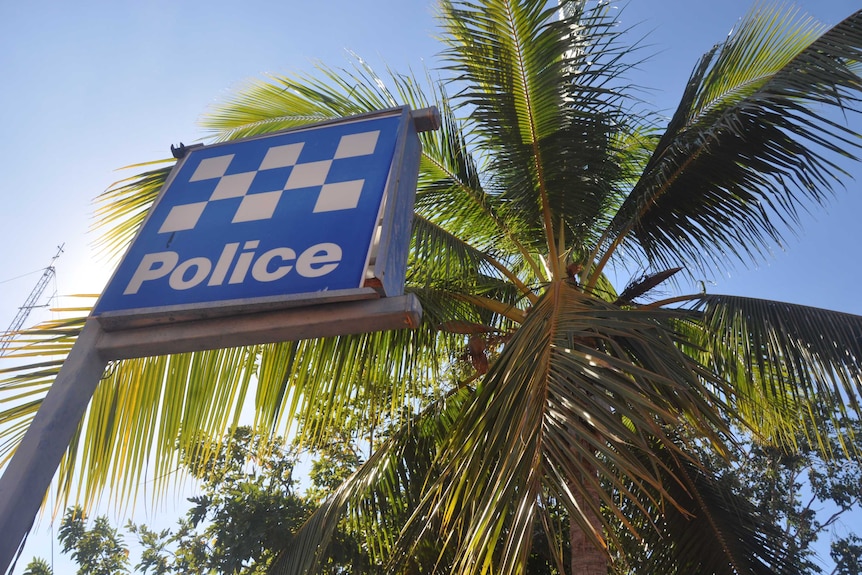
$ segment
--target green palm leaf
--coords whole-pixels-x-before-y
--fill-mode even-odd
[[[622,177],[622,169],[615,160],[616,134],[622,129],[620,95],[608,82],[625,68],[617,57],[622,50],[615,44],[620,32],[614,30],[606,5],[587,11],[580,2],[561,2],[564,17],[556,18],[559,8],[539,0],[523,2],[442,3],[449,67],[469,87],[460,94],[460,99],[471,111],[470,129],[477,135],[476,148],[488,161],[489,185],[500,198],[519,212],[528,226],[522,233],[532,251],[546,254],[555,279],[563,276],[565,254],[558,247],[558,234],[565,234],[582,252],[596,221],[601,220],[609,204],[620,195],[615,185]],[[560,230],[559,218],[566,224]]]
[[[851,410],[858,414],[860,410],[859,398],[862,394],[862,317],[839,312],[780,302],[733,296],[701,295],[689,306],[703,315],[698,319],[700,336],[695,335],[690,338],[700,343],[709,354],[712,370],[733,382],[736,402],[748,421],[769,437],[792,442],[800,426],[800,418],[807,420],[811,417],[809,410],[820,411],[825,405],[830,408],[822,416],[845,415]]]
[[[628,573],[705,573],[717,575],[734,575],[742,572],[757,575],[775,575],[781,573],[803,573],[802,567],[793,563],[787,552],[792,543],[790,534],[774,524],[773,519],[742,496],[740,486],[735,484],[732,474],[716,477],[709,462],[694,463],[677,459],[665,449],[658,449],[653,454],[663,459],[668,475],[664,482],[679,505],[656,509],[642,496],[637,507],[630,501],[620,500],[620,505],[626,508],[625,516],[639,525],[636,538],[624,525],[618,525],[616,531],[626,543],[627,555],[620,559],[628,564]]]
[[[146,216],[174,165],[153,170],[149,170],[117,182],[96,198],[95,227],[104,231],[96,245],[110,258],[119,257],[127,248]],[[134,169],[154,164],[173,162],[173,160],[164,160],[130,166],[124,169]]]
[[[529,227],[522,217],[497,195],[486,193],[479,178],[476,162],[470,153],[463,127],[456,119],[447,96],[441,92],[437,103],[442,116],[441,130],[423,134],[423,155],[415,207],[417,214],[444,228],[451,234],[460,238],[469,236],[471,245],[478,249],[506,254],[508,263],[513,268],[533,274],[535,280],[547,279],[533,252],[523,243],[522,235]],[[450,207],[445,212],[438,209],[442,204]]]
[[[663,533],[676,533],[679,546],[651,557],[675,564],[700,565],[712,573],[734,573],[738,566],[760,565],[752,573],[773,573],[758,557],[778,553],[779,540],[758,536],[717,548],[709,543],[731,535],[743,516],[752,532],[769,526],[739,500],[729,506],[684,442],[662,430],[682,425],[697,425],[718,443],[721,435],[708,430],[711,422],[701,410],[712,395],[703,385],[696,397],[682,390],[674,406],[656,389],[684,371],[691,380],[696,371],[669,340],[663,343],[659,325],[674,315],[666,312],[637,318],[563,286],[559,291],[542,299],[475,394],[465,388],[442,402],[434,404],[412,424],[404,427],[318,510],[283,554],[274,573],[306,573],[322,560],[330,537],[341,518],[349,517],[353,525],[375,539],[367,544],[388,559],[388,572],[402,572],[424,555],[442,571],[468,573],[488,571],[516,572],[531,553],[535,521],[552,524],[544,492],[563,497],[571,521],[588,528],[591,514],[600,515],[603,508],[618,510],[603,520],[608,529],[624,524],[620,537],[654,537],[659,533],[646,517],[664,508]],[[604,355],[582,343],[600,333],[613,333],[630,321],[641,327],[618,330],[636,339],[617,339]],[[583,506],[592,487],[600,496],[593,506]],[[632,369],[632,355],[651,370]],[[613,486],[609,492],[598,487],[599,477]],[[608,403],[621,408],[617,414],[607,412]],[[616,353],[625,353],[630,361],[619,361]],[[647,522],[639,525],[632,517],[643,517]]]
[[[713,413],[718,397],[699,380],[700,369],[683,355],[661,325],[671,319],[667,312],[632,314],[583,294],[567,284],[558,284],[531,311],[523,325],[512,338],[457,421],[441,453],[441,474],[429,487],[412,520],[428,528],[427,517],[440,517],[442,533],[457,532],[463,535],[447,542],[456,558],[455,572],[475,573],[488,571],[516,572],[530,554],[533,522],[539,520],[545,510],[538,505],[544,487],[563,501],[572,521],[591,531],[591,517],[600,515],[599,502],[589,503],[594,492],[609,508],[614,505],[599,485],[599,479],[625,475],[638,483],[632,491],[617,482],[626,497],[634,498],[633,492],[658,492],[661,499],[674,503],[658,476],[663,465],[659,460],[643,461],[633,454],[648,453],[655,438],[681,458],[687,458],[664,431],[668,426],[691,425],[720,445],[723,422]],[[501,549],[495,543],[504,534]]]
[[[433,402],[420,413],[408,421],[381,446],[370,459],[329,497],[298,532],[292,545],[288,546],[273,567],[272,572],[283,575],[313,571],[319,569],[339,522],[344,518],[354,528],[365,534],[365,545],[375,559],[385,563],[398,543],[399,534],[419,498],[423,481],[436,475],[435,457],[440,445],[444,443],[463,406],[474,395],[469,388],[463,387]],[[440,551],[439,546],[432,543],[419,551],[424,557],[415,554],[400,563],[390,562],[388,573],[406,573],[428,559],[428,553],[433,563]]]
[[[862,56],[862,12],[857,12],[829,30],[807,19],[760,7],[751,12],[727,41],[705,56],[694,72],[675,115],[639,181],[617,215],[612,226],[616,246],[630,236],[652,264],[664,269],[686,263],[716,267],[731,258],[746,261],[767,254],[770,243],[781,243],[780,225],[797,224],[797,212],[811,201],[823,203],[844,173],[830,156],[854,158],[860,146],[859,133],[834,122],[830,109],[843,113],[859,110],[858,90],[862,87],[858,64]]]
[[[4,397],[0,414],[0,427],[3,431],[0,447],[0,465],[4,465],[13,454],[52,383],[82,328],[84,323],[84,317],[75,317],[70,319],[55,320],[47,323],[40,329],[29,329],[18,333],[8,348],[7,359],[19,358],[25,363],[0,370],[0,393]]]

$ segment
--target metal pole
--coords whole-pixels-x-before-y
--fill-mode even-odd
[[[85,325],[9,464],[0,478],[0,573],[7,572],[32,525],[55,474],[58,464],[82,418],[107,364],[97,349],[97,343],[103,333],[97,321],[91,318]]]

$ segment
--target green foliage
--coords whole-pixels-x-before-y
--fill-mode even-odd
[[[53,575],[53,571],[47,561],[38,557],[33,559],[32,559],[25,569],[23,575]]]
[[[819,445],[814,440],[815,436],[811,428],[798,435],[798,448],[794,450],[754,442],[748,451],[738,458],[732,470],[747,497],[756,502],[761,512],[770,517],[790,536],[786,552],[788,556],[804,565],[807,572],[821,573],[813,545],[820,537],[831,535],[831,556],[836,565],[836,573],[858,573],[860,553],[859,538],[853,530],[839,528],[848,512],[862,512],[862,466],[853,453],[849,453],[840,440],[844,436],[859,437],[862,426],[857,419],[841,419],[837,423],[830,420],[820,422],[821,437],[828,437],[828,445]]]
[[[123,543],[123,539],[116,528],[112,527],[106,515],[97,517],[92,527],[87,527],[87,518],[82,509],[78,506],[67,510],[62,520],[58,535],[63,553],[69,554],[79,565],[78,575],[115,575],[128,572],[128,551]]]
[[[316,451],[317,457],[312,461],[309,476],[312,485],[308,491],[309,499],[318,504],[348,478],[362,462],[350,438],[329,441]]]
[[[156,531],[143,524],[127,522],[126,531],[136,538],[143,552],[133,570],[146,575],[193,574],[211,574],[255,575],[266,572],[276,553],[292,536],[309,515],[315,503],[356,466],[358,460],[348,441],[346,448],[340,442],[322,451],[321,456],[311,464],[314,478],[308,494],[299,494],[293,475],[298,455],[279,438],[265,438],[246,427],[240,427],[223,440],[225,447],[216,458],[210,458],[203,446],[213,440],[204,440],[183,455],[183,465],[200,483],[200,492],[187,500],[192,504],[174,528]],[[79,506],[67,510],[58,534],[64,551],[80,566],[79,575],[115,575],[128,572],[128,553],[117,530],[110,526],[108,518],[100,515],[90,528]],[[340,534],[335,553],[329,559],[333,572],[340,572],[346,566],[363,561],[356,544],[346,534]],[[35,561],[32,568],[40,569],[44,562]]]
[[[253,575],[269,572],[274,556],[283,546],[296,544],[295,534],[314,508],[339,487],[362,462],[350,437],[333,440],[315,451],[309,474],[311,484],[304,495],[298,494],[292,478],[298,457],[279,440],[266,440],[244,427],[227,438],[222,457],[210,460],[191,453],[185,460],[192,473],[201,480],[201,493],[189,499],[193,505],[173,530],[153,531],[145,525],[127,523],[127,533],[136,537],[143,551],[134,572],[151,575],[227,573]],[[862,558],[862,539],[854,532],[841,533],[833,530],[847,512],[862,512],[862,467],[851,455],[841,449],[840,436],[862,432],[859,422],[844,419],[839,430],[824,422],[834,457],[828,460],[806,434],[798,434],[799,449],[793,452],[752,440],[738,445],[730,460],[717,456],[707,446],[688,441],[688,449],[696,449],[702,467],[689,469],[693,482],[686,488],[698,498],[713,498],[711,522],[721,530],[724,520],[736,531],[750,530],[749,538],[769,537],[780,543],[782,556],[771,560],[787,567],[779,573],[819,574],[823,572],[813,544],[830,536],[835,570],[829,575],[856,575]],[[400,566],[381,564],[370,551],[369,525],[342,519],[321,561],[321,572],[362,574],[423,572],[453,559],[438,542],[421,545]],[[680,536],[670,536],[672,527],[687,531],[696,539],[705,535],[696,517],[676,517],[670,512],[667,524],[655,524],[657,540],[632,538],[624,525],[616,524],[613,550],[615,575],[685,574],[675,566],[686,552],[677,548]],[[64,548],[80,566],[79,573],[110,574],[128,573],[128,562],[121,538],[105,517],[98,517],[90,529],[79,508],[70,508],[65,514],[59,536]],[[531,575],[566,573],[559,560],[569,554],[569,518],[567,509],[546,492],[541,496],[552,522],[534,529],[534,546],[527,563]],[[382,527],[404,529],[409,516],[391,500],[379,499],[382,512],[375,521]],[[50,567],[41,559],[33,560],[24,575],[50,575]],[[689,562],[689,571],[703,572],[695,563]],[[742,524],[743,517],[759,519],[749,525]],[[417,472],[422,458],[417,459],[412,471]],[[733,514],[746,507],[749,511],[741,516]],[[722,519],[720,508],[731,514]],[[612,494],[614,484],[603,485]]]
[[[249,575],[261,572],[271,562],[277,546],[290,540],[292,534],[309,514],[309,508],[305,498],[296,493],[296,486],[292,476],[296,457],[285,449],[281,439],[265,440],[245,428],[239,428],[225,440],[226,446],[215,459],[205,457],[201,448],[193,448],[184,455],[184,465],[201,483],[201,493],[190,498],[191,507],[175,529],[156,532],[144,525],[128,524],[129,531],[137,536],[144,550],[138,569],[144,573],[219,573]]]
[[[130,522],[126,525],[129,533],[135,535],[143,549],[140,561],[135,568],[142,573],[156,575],[165,575],[172,572],[172,567],[170,559],[168,546],[172,539],[170,530],[163,530],[159,532],[152,531],[145,525],[137,525]],[[183,550],[177,550],[173,557],[190,555],[196,556],[188,550],[192,547],[190,541]],[[188,562],[184,562],[184,566],[188,566]],[[199,559],[203,559],[202,555]]]
[[[862,537],[852,534],[848,536],[832,542],[831,546],[830,555],[837,565],[833,575],[857,575],[862,572]]]
[[[834,569],[829,575],[847,575],[858,572],[862,541],[853,529],[839,528],[845,518],[862,513],[862,466],[852,454],[842,450],[840,439],[843,435],[859,433],[862,429],[858,421],[842,420],[837,427],[830,421],[823,421],[821,431],[831,441],[824,447],[812,442],[813,430],[802,430],[796,437],[798,448],[793,450],[763,443],[749,436],[747,441],[736,445],[728,458],[719,457],[708,446],[692,442],[687,443],[697,454],[702,469],[693,472],[698,478],[697,497],[716,499],[710,520],[720,528],[722,521],[730,522],[724,528],[739,535],[742,541],[767,537],[778,543],[775,557],[759,557],[777,569],[777,573],[800,573],[812,575],[822,573],[825,558],[816,554],[826,539],[830,544]],[[680,561],[688,551],[680,545],[686,539],[680,535],[670,536],[668,529],[675,525],[696,537],[704,536],[698,530],[699,518],[695,516],[656,524],[655,536],[639,540],[629,536],[625,527],[618,524],[619,548],[614,549],[616,574],[637,575],[660,572],[670,574],[702,571],[697,562],[703,558],[696,556]],[[741,572],[764,573],[765,566],[752,565]],[[724,520],[720,514],[720,508],[732,511]],[[732,546],[740,544],[730,539],[723,544]],[[830,449],[831,456],[825,456],[823,448]],[[739,548],[744,561],[745,549]]]

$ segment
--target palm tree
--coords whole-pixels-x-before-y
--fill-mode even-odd
[[[634,53],[605,2],[526,0],[441,0],[440,10],[444,44],[442,79],[393,74],[388,85],[360,60],[352,71],[322,68],[318,76],[278,77],[252,85],[212,111],[204,121],[216,140],[240,138],[395,105],[439,106],[443,129],[425,134],[407,284],[422,300],[424,320],[418,329],[127,361],[112,366],[97,390],[86,420],[60,468],[60,489],[67,492],[81,480],[85,501],[110,484],[122,500],[136,495],[141,474],[155,480],[156,496],[169,485],[180,451],[235,424],[245,400],[253,401],[257,427],[274,429],[298,418],[309,442],[339,424],[346,404],[383,389],[392,396],[394,431],[309,521],[275,567],[278,572],[298,572],[321,565],[336,522],[345,519],[367,536],[368,550],[393,572],[522,573],[540,553],[549,572],[590,575],[609,572],[794,573],[768,520],[720,482],[698,453],[727,453],[740,433],[793,450],[794,432],[815,417],[859,416],[862,393],[862,317],[791,304],[703,293],[657,298],[655,288],[762,259],[798,221],[796,213],[828,198],[844,176],[836,159],[856,159],[860,134],[838,119],[861,111],[862,10],[829,29],[781,9],[756,8],[727,39],[697,61],[674,116],[664,125],[640,103],[624,80]],[[106,249],[118,251],[127,243],[170,170],[165,164],[123,181],[100,197]],[[5,393],[36,398],[2,411],[3,455],[12,452],[60,360],[14,370],[2,383]],[[18,355],[67,351],[84,320],[74,319],[41,327],[26,336]],[[437,394],[417,407],[415,399],[430,389]]]

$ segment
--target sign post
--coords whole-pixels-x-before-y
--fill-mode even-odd
[[[381,330],[417,327],[422,311],[415,296],[403,292],[421,145],[416,132],[438,128],[440,119],[435,108],[414,111],[403,107],[249,139],[185,149],[130,247],[104,291],[19,446],[0,479],[0,572],[7,572],[28,533],[60,461],[83,415],[108,362],[114,360]]]

